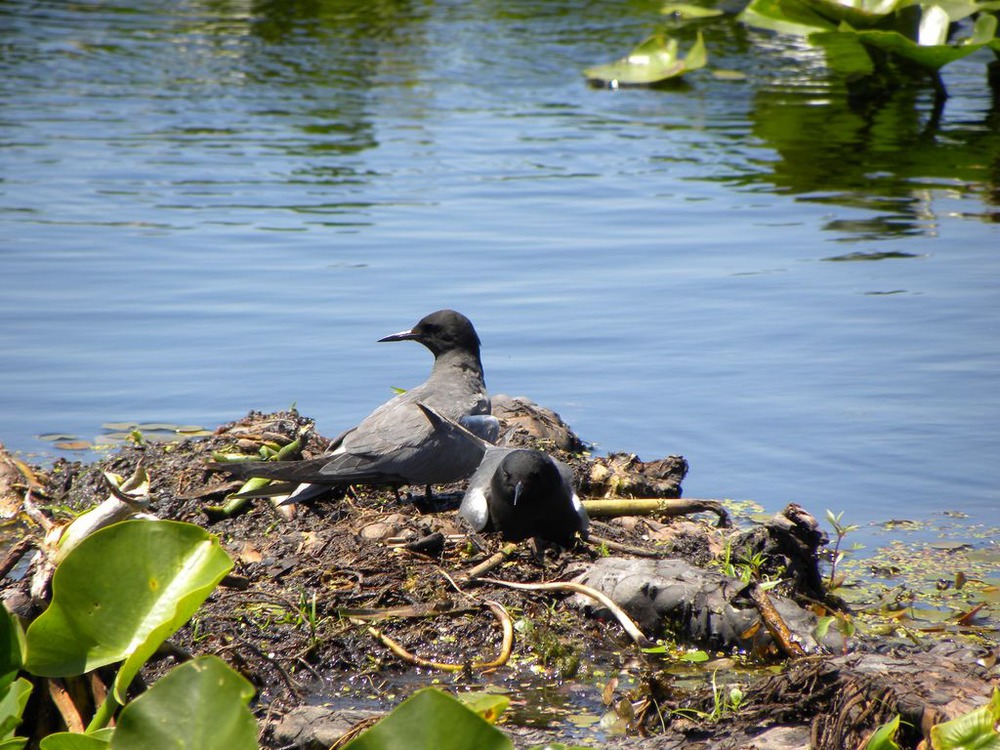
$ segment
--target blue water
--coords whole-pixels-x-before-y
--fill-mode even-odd
[[[1000,453],[1000,209],[1000,114],[984,81],[987,56],[975,55],[945,69],[951,97],[935,125],[929,89],[907,90],[871,113],[852,111],[816,52],[727,22],[706,29],[712,67],[743,69],[746,80],[720,80],[701,70],[683,87],[610,91],[587,86],[581,69],[622,55],[660,23],[655,4],[525,2],[503,3],[64,3],[21,1],[0,5],[0,442],[33,458],[61,455],[36,436],[57,431],[93,440],[107,421],[169,422],[213,427],[253,410],[297,406],[331,436],[427,373],[431,356],[417,345],[374,343],[441,306],[463,310],[479,329],[490,390],[529,396],[557,411],[599,450],[688,457],[687,496],[753,498],[770,511],[797,500],[818,515],[829,507],[856,523],[964,510],[977,522],[993,521]]]

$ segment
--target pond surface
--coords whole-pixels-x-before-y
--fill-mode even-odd
[[[13,2],[0,4],[0,353],[0,441],[40,461],[60,453],[36,436],[54,431],[94,441],[105,423],[128,421],[216,426],[252,410],[297,406],[331,436],[426,375],[431,358],[420,346],[375,344],[436,308],[453,307],[469,315],[482,335],[488,383],[493,391],[527,395],[557,411],[600,451],[627,450],[649,459],[679,452],[691,462],[686,496],[753,498],[771,512],[795,500],[819,515],[828,507],[852,524],[965,510],[975,525],[994,522],[1000,435],[1000,105],[986,84],[985,50],[944,69],[951,98],[936,117],[930,87],[903,88],[881,106],[853,110],[817,52],[796,41],[745,29],[730,16],[704,25],[710,67],[668,88],[607,90],[587,86],[580,70],[621,56],[665,23],[654,2],[479,2]],[[713,76],[711,68],[743,71],[743,80]]]

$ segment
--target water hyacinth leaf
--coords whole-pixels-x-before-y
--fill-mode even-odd
[[[23,630],[17,618],[4,606],[0,606],[0,690],[4,690],[13,682],[24,663],[26,646]]]
[[[955,23],[963,19],[983,10],[980,3],[975,0],[939,0],[936,4],[946,12],[951,22]]]
[[[347,745],[343,750],[395,750],[399,748],[433,748],[437,750],[465,750],[470,747],[479,750],[512,750],[513,744],[509,738],[475,712],[468,709],[457,699],[435,688],[426,688],[418,691],[398,706],[387,716]]]
[[[879,23],[887,16],[906,4],[908,0],[852,0],[848,2],[840,2],[836,0],[803,0],[804,3],[819,15],[835,23],[847,23],[854,28],[869,28]]]
[[[778,33],[805,37],[817,32],[836,30],[838,25],[813,11],[803,0],[752,0],[746,8],[738,17],[741,22],[756,28],[766,29]]]
[[[934,750],[964,750],[974,748],[978,750],[1000,750],[1000,734],[997,733],[996,726],[1000,720],[1000,688],[994,688],[991,700],[987,705],[946,722],[933,726],[930,731],[931,743]]]
[[[32,623],[26,634],[28,653],[26,669],[35,675],[53,677],[76,675],[125,659],[115,682],[115,698],[124,704],[124,691],[141,666],[164,640],[182,626],[234,565],[215,537],[194,524],[171,521],[147,521],[131,520],[109,526],[84,539],[58,566],[52,580],[52,600],[47,610]]]
[[[995,49],[1000,40],[995,39],[998,23],[997,17],[989,13],[985,13],[977,17],[974,26],[972,37],[965,42],[966,44],[983,45],[991,44]]]
[[[175,748],[225,748],[229,750],[254,750],[258,749],[256,721],[247,706],[254,694],[254,689],[248,681],[215,656],[202,656],[177,667],[159,680],[146,692],[131,702],[122,710],[110,743],[111,750],[171,750]]]
[[[669,3],[660,8],[660,13],[664,15],[668,15],[681,20],[686,20],[715,17],[723,15],[722,11],[717,9],[682,3]]]
[[[922,46],[932,46],[945,44],[947,38],[950,21],[948,14],[944,9],[937,5],[932,5],[924,8],[919,26],[917,42]]]
[[[846,29],[841,33],[856,35],[856,38],[865,44],[909,60],[930,71],[937,71],[943,66],[972,54],[987,45],[970,43],[959,45],[949,45],[943,44],[928,46],[921,45],[897,32],[876,30],[856,30]],[[992,47],[997,40],[993,40],[988,45]]]
[[[40,742],[40,750],[108,750],[110,739],[113,734],[113,729],[103,729],[91,734],[64,732],[49,735]]]
[[[0,740],[6,741],[22,739],[13,737],[14,732],[21,723],[23,712],[32,691],[32,684],[24,678],[18,678],[0,692]],[[27,741],[23,740],[22,744]]]
[[[651,36],[634,49],[628,56],[612,63],[592,67],[584,70],[584,75],[590,80],[613,85],[648,85],[679,76],[686,72],[703,67],[707,61],[707,52],[700,32],[686,58],[679,57],[679,44],[676,39],[662,34]]]
[[[882,725],[872,733],[865,745],[863,750],[900,750],[899,746],[895,740],[898,731],[900,720],[899,714],[890,721]]]

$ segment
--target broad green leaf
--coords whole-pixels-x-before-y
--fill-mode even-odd
[[[931,745],[934,750],[1000,750],[1000,737],[995,728],[1000,719],[1000,688],[995,687],[990,702],[986,705],[947,722],[933,726],[930,731]]]
[[[648,85],[679,76],[684,73],[704,66],[707,61],[707,53],[700,32],[686,59],[680,58],[678,41],[674,38],[659,34],[649,37],[624,58],[615,62],[596,66],[584,70],[584,74],[588,79],[616,85]]]
[[[836,30],[837,25],[814,11],[802,0],[753,0],[738,17],[740,21],[753,27],[765,29],[780,33],[798,36],[807,36],[815,32]]]
[[[866,30],[862,31],[846,30],[840,33],[857,35],[858,39],[865,44],[907,59],[928,70],[936,71],[945,65],[972,54],[986,45],[981,43],[975,44],[923,46],[895,31]]]
[[[32,683],[24,678],[19,678],[0,691],[0,740],[9,740],[13,738],[14,732],[21,722],[23,712],[32,691]]]
[[[22,750],[27,744],[28,738],[13,737],[6,740],[0,740],[0,750]]]
[[[460,693],[457,697],[466,708],[475,712],[491,724],[495,724],[497,720],[510,704],[510,700],[506,695],[484,692],[475,692],[471,693]]]
[[[802,0],[805,4],[821,16],[835,23],[845,22],[856,28],[868,28],[877,24],[904,4],[906,0],[854,0],[841,2],[837,0]]]
[[[863,749],[864,750],[900,750],[898,743],[895,740],[898,730],[900,722],[900,718],[897,714],[892,720],[881,726],[870,736]]]
[[[666,15],[670,15],[683,20],[695,19],[713,17],[723,15],[723,11],[717,9],[682,3],[667,3],[661,8],[660,13]]]
[[[0,690],[4,689],[13,682],[24,663],[25,655],[25,639],[23,629],[15,616],[0,603]]]
[[[110,743],[110,750],[199,750],[203,748],[224,748],[228,750],[254,750],[258,749],[256,721],[247,706],[254,694],[254,689],[248,681],[215,656],[203,656],[180,665],[159,680],[146,692],[125,706],[120,715]]]
[[[87,734],[64,732],[49,735],[40,742],[40,750],[108,750],[109,744],[113,731],[101,730],[100,733]]]
[[[387,716],[347,745],[343,750],[397,750],[402,747],[411,750],[467,750],[472,747],[478,750],[513,750],[513,744],[509,738],[455,698],[435,688],[426,688],[419,691],[398,706]]]
[[[25,668],[34,675],[54,677],[76,675],[125,659],[114,684],[115,698],[123,704],[125,690],[149,655],[188,620],[233,565],[215,537],[194,524],[171,521],[129,521],[111,525],[84,539],[57,568],[52,581],[52,601],[48,609],[32,623],[27,632],[28,659]]]

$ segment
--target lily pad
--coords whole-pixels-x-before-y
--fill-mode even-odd
[[[135,674],[161,643],[186,622],[234,564],[213,536],[196,525],[172,521],[132,521],[115,524],[86,537],[61,563],[53,576],[51,605],[27,628],[27,670],[35,675],[53,677],[76,675],[125,659],[114,685],[116,700],[124,704],[124,693]]]
[[[679,57],[679,43],[677,39],[661,34],[654,35],[645,40],[626,57],[614,62],[585,69],[584,74],[588,79],[616,87],[620,85],[631,86],[649,85],[682,75],[687,72],[703,67],[707,62],[707,53],[701,33],[685,58]]]
[[[378,723],[348,744],[344,750],[393,750],[404,747],[423,748],[435,748],[439,750],[463,750],[474,747],[480,750],[511,750],[513,745],[510,739],[475,712],[465,707],[459,700],[435,688],[426,688],[416,692]]]
[[[257,725],[247,705],[254,694],[253,685],[215,656],[202,656],[177,667],[158,681],[145,693],[127,705],[122,711],[110,743],[111,750],[169,750],[173,748],[225,748],[233,750],[257,750]]]

